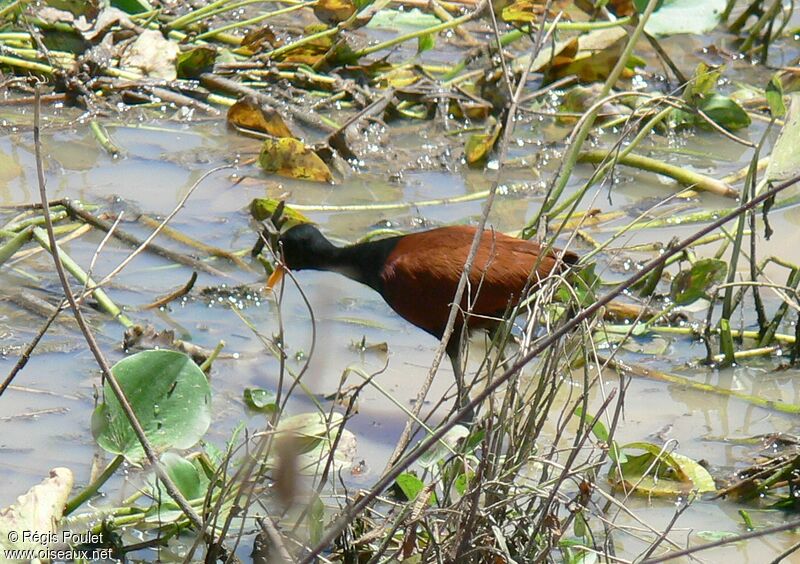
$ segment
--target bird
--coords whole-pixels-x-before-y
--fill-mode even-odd
[[[313,270],[335,272],[368,286],[380,294],[386,303],[402,318],[440,340],[444,335],[451,307],[477,228],[464,225],[446,226],[339,247],[330,242],[312,223],[301,223],[286,230],[277,240],[279,259],[265,286],[272,290],[288,269],[292,271]],[[552,248],[546,251],[537,243],[487,229],[482,233],[469,278],[469,282],[446,351],[453,367],[460,403],[465,401],[463,373],[461,366],[461,336],[465,323],[463,312],[470,308],[465,324],[468,330],[491,328],[508,308],[525,297],[524,293],[552,273],[562,272],[579,261],[575,253]]]

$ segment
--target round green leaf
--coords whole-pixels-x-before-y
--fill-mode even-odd
[[[250,409],[261,412],[271,412],[277,409],[276,396],[274,392],[258,388],[246,388],[243,393],[243,397],[246,404]]]
[[[197,365],[186,355],[180,352],[164,350],[151,350],[138,353],[120,361],[112,369],[148,439],[156,452],[172,448],[184,449],[195,445],[209,427],[211,418],[211,391],[206,377]],[[144,452],[124,412],[107,381],[104,387],[105,401],[97,406],[92,416],[92,432],[98,444],[110,453],[123,455],[129,462],[136,463],[144,459]]]

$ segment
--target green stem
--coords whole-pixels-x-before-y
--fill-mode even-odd
[[[680,183],[690,188],[706,191],[725,197],[736,198],[739,194],[729,186],[713,178],[694,172],[682,167],[665,163],[655,159],[636,154],[621,154],[617,157],[603,150],[591,150],[578,153],[577,163],[606,163],[610,158],[620,164],[671,177]]]
[[[387,211],[407,209],[418,207],[425,207],[461,203],[475,201],[485,199],[489,193],[488,189],[470,194],[455,197],[411,202],[402,202],[387,204],[356,204],[338,205],[316,204],[291,204],[290,207],[298,211],[315,212],[351,212],[374,211]]]
[[[119,158],[121,151],[114,143],[109,136],[105,128],[94,119],[90,121],[90,128],[95,138],[103,149],[114,158]]]
[[[102,309],[110,315],[127,329],[134,324],[107,295],[102,289],[96,287],[92,294]],[[59,248],[59,255],[64,266],[78,281],[87,286],[96,286],[96,282],[89,278],[87,274],[63,249]],[[43,248],[52,254],[52,251],[47,233],[39,227],[33,228],[33,236]]]
[[[214,361],[219,355],[223,349],[225,345],[225,341],[220,341],[212,352],[200,366],[200,368],[203,372],[207,372],[210,368]]]
[[[299,10],[306,7],[314,6],[318,1],[313,0],[310,2],[302,3],[271,11],[265,13],[245,20],[233,22],[197,35],[196,39],[204,39],[212,37],[229,30],[247,26],[258,23],[267,19]]]
[[[232,0],[217,0],[177,18],[176,18],[167,24],[168,29],[180,29],[190,23],[206,16],[210,12],[230,2]]]
[[[33,227],[27,227],[18,233],[0,248],[0,266],[9,259],[24,245],[31,240]]]
[[[63,515],[67,516],[89,499],[103,486],[119,467],[124,460],[124,456],[120,454],[115,457],[97,477],[74,497],[66,503]]]
[[[54,69],[48,65],[15,57],[11,57],[3,55],[0,55],[0,65],[6,65],[22,69],[33,72],[37,72],[50,75],[54,73]]]

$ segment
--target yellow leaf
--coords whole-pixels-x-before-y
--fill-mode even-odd
[[[318,19],[330,25],[335,25],[350,18],[356,11],[356,6],[349,0],[318,0],[313,8],[315,14]]]
[[[264,143],[259,158],[259,162],[264,171],[291,178],[310,180],[320,182],[332,182],[332,176],[330,170],[320,157],[311,149],[298,140],[290,137],[282,138],[268,138]]]
[[[227,113],[227,121],[234,126],[264,133],[276,137],[295,137],[278,112],[269,106],[260,103],[252,96],[246,96],[230,107]]]
[[[490,133],[474,134],[468,138],[465,147],[465,155],[468,165],[473,166],[480,164],[486,159],[493,148],[499,136],[502,126],[498,122]]]

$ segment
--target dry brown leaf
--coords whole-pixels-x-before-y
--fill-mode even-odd
[[[236,127],[256,131],[280,138],[287,137],[296,137],[286,124],[280,114],[273,108],[265,104],[260,104],[254,96],[246,96],[237,101],[227,112],[227,122]]]
[[[161,33],[155,30],[144,30],[127,49],[121,57],[120,64],[123,68],[134,68],[146,76],[170,80],[177,79],[176,61],[179,50],[178,44],[163,37]]]

